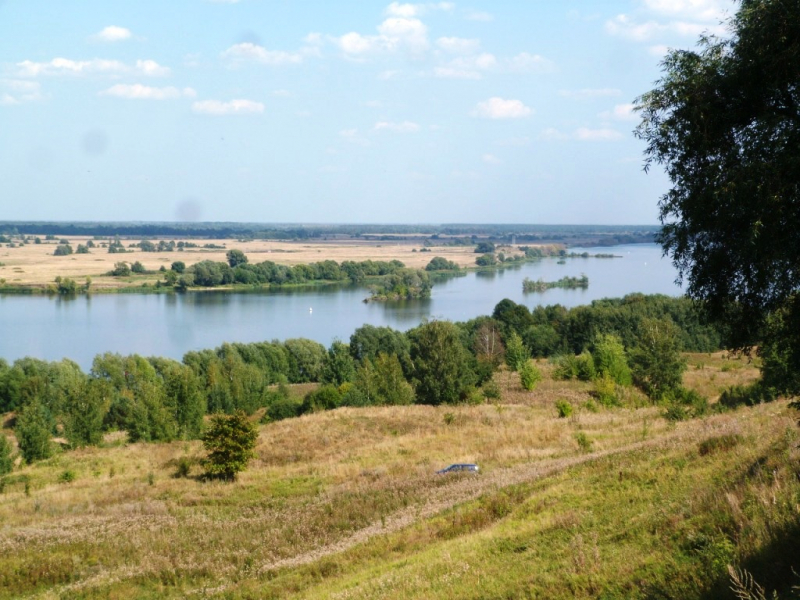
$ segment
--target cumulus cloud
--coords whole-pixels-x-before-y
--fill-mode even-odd
[[[524,118],[529,116],[533,113],[532,109],[526,106],[519,100],[512,99],[508,100],[497,97],[493,97],[477,104],[471,115],[475,117],[491,119],[509,119]]]
[[[126,28],[112,25],[106,27],[96,34],[90,37],[93,40],[103,42],[115,42],[124,41],[132,38],[132,32]]]
[[[222,58],[227,59],[235,63],[250,61],[272,66],[278,66],[302,63],[304,56],[300,53],[296,53],[281,51],[268,50],[262,46],[252,43],[247,42],[233,45],[222,53]]]
[[[526,52],[523,52],[513,57],[507,61],[507,66],[511,71],[518,72],[535,72],[539,73],[552,71],[555,65],[549,60],[539,55],[532,55]]]
[[[616,104],[612,110],[599,113],[598,116],[605,120],[626,121],[634,121],[638,120],[637,114],[633,112],[634,104]]]
[[[719,35],[726,33],[722,23],[735,6],[733,0],[641,0],[639,9],[634,15],[620,14],[606,21],[605,26],[606,32],[629,40],[641,42],[668,35],[676,35],[686,37],[695,37],[706,32]]]
[[[373,129],[376,131],[387,131],[399,133],[412,133],[420,131],[420,126],[414,122],[406,121],[397,123],[395,122],[380,121],[375,124]]]
[[[451,11],[455,8],[455,4],[451,2],[445,2],[418,4],[393,2],[386,8],[385,13],[390,16],[405,17],[416,17],[431,11],[439,10],[444,11]]]
[[[499,59],[493,54],[485,52],[468,56],[459,56],[434,69],[434,76],[442,78],[473,79],[481,79],[483,74],[490,71],[512,73],[540,73],[552,71],[554,67],[552,62],[538,55],[532,55],[524,52],[508,59]]]
[[[263,103],[258,102],[245,99],[236,99],[226,102],[215,100],[210,100],[194,102],[192,106],[192,111],[198,114],[211,115],[217,116],[224,115],[242,115],[263,113],[265,108]]]
[[[350,32],[337,38],[333,38],[333,42],[337,45],[348,58],[363,59],[376,54],[403,51],[418,55],[426,51],[430,45],[427,33],[427,27],[417,18],[397,16],[393,16],[384,20],[378,27],[378,35],[365,35],[355,32]]]
[[[181,89],[174,87],[151,87],[139,84],[128,85],[124,84],[117,84],[99,93],[99,95],[130,99],[161,100],[177,99],[182,97],[191,98],[197,97],[194,89],[188,87]]]
[[[172,72],[169,68],[163,66],[152,60],[137,60],[135,65],[131,66],[117,60],[95,59],[79,61],[59,57],[47,62],[36,62],[28,60],[17,63],[18,76],[23,77],[53,76],[68,75],[78,76],[85,75],[115,75],[136,74],[157,77],[167,76]]]
[[[679,19],[688,19],[712,22],[720,22],[727,17],[735,4],[730,0],[644,0],[643,3],[646,8],[655,13]]]

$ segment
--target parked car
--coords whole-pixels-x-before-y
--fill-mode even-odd
[[[458,464],[453,464],[443,469],[436,471],[437,474],[458,473],[479,473],[479,468],[477,464],[469,463],[460,463]]]

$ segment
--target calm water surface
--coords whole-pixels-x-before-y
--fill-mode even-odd
[[[406,330],[431,317],[461,321],[491,313],[495,305],[505,297],[531,307],[558,303],[571,308],[604,297],[618,297],[634,292],[680,295],[675,270],[656,245],[634,245],[609,248],[572,249],[576,252],[613,253],[622,257],[613,259],[567,259],[563,266],[551,258],[492,273],[471,273],[435,284],[431,299],[388,303],[363,303],[367,289],[351,286],[259,293],[197,292],[180,295],[114,294],[65,299],[40,296],[0,295],[0,356],[10,362],[25,355],[53,361],[68,357],[88,369],[94,356],[105,351],[181,358],[186,351],[215,347],[224,342],[246,342],[303,337],[313,339],[327,346],[336,338],[346,341],[355,329],[366,323]],[[522,294],[522,282],[525,277],[550,281],[585,274],[590,278],[588,290],[553,289],[542,293]]]

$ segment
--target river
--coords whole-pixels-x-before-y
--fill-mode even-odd
[[[100,294],[71,298],[0,294],[0,356],[10,362],[25,355],[52,361],[67,357],[88,370],[95,355],[107,351],[148,356],[162,356],[180,359],[187,351],[215,347],[224,342],[247,342],[304,337],[329,345],[336,338],[346,342],[353,331],[363,324],[384,325],[403,330],[412,328],[428,317],[462,321],[490,313],[498,302],[506,297],[532,308],[537,305],[558,304],[571,307],[607,297],[618,297],[635,292],[680,295],[682,290],[675,284],[676,271],[657,245],[641,244],[600,248],[573,248],[572,252],[612,253],[622,258],[572,258],[559,265],[556,259],[547,259],[493,272],[473,272],[435,284],[430,299],[383,303],[362,303],[369,291],[359,286],[334,286],[253,293],[201,292],[182,294]],[[589,277],[588,290],[553,289],[540,293],[522,293],[522,282],[525,277],[550,281],[583,274]]]

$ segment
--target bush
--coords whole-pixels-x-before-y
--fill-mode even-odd
[[[614,406],[618,406],[620,402],[616,383],[610,375],[604,374],[603,376],[595,380],[594,387],[594,394],[600,404],[607,407]]]
[[[593,443],[584,432],[579,432],[575,434],[576,441],[579,447],[582,452],[589,453],[592,451]]]
[[[486,399],[497,400],[501,399],[501,391],[499,386],[494,379],[490,379],[483,384],[482,388],[483,394]]]
[[[65,470],[59,475],[58,480],[59,483],[70,483],[76,479],[76,475],[74,471],[70,470]]]
[[[246,415],[242,410],[230,415],[219,414],[211,416],[211,425],[203,437],[204,447],[209,454],[203,462],[206,470],[206,477],[233,481],[236,477],[237,473],[245,469],[250,459],[254,457],[254,450],[258,434],[257,430],[247,419]]]
[[[573,407],[568,401],[564,400],[558,400],[556,403],[556,407],[558,414],[558,418],[566,418],[570,417],[573,413]]]
[[[331,410],[341,406],[342,400],[342,396],[337,387],[329,384],[320,387],[306,394],[301,407],[301,413],[304,414],[327,410]]]
[[[507,366],[513,371],[517,371],[530,357],[530,353],[524,343],[521,337],[513,330],[509,336],[506,345],[506,351],[505,358]]]
[[[132,264],[130,268],[131,272],[139,274],[142,274],[146,272],[146,270],[142,263],[138,261],[137,261]]]
[[[731,409],[742,405],[749,406],[774,400],[775,396],[773,391],[764,387],[759,381],[750,385],[734,385],[724,390],[720,396],[719,401],[719,405],[726,409]]]
[[[6,436],[0,433],[0,476],[10,473],[13,469],[12,449],[11,444]]]
[[[520,381],[523,388],[528,391],[535,389],[536,385],[542,378],[541,373],[532,360],[528,360],[523,363],[519,369]]]
[[[301,405],[296,401],[289,398],[281,398],[274,401],[266,410],[265,415],[269,421],[278,421],[299,416],[301,411]]]
[[[594,365],[598,375],[607,375],[615,382],[620,385],[631,385],[632,381],[632,375],[627,360],[623,344],[617,336],[609,334],[601,334],[594,340],[594,348],[592,352]]]

